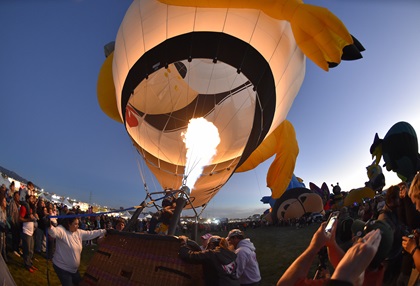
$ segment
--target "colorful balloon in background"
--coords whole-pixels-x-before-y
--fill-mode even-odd
[[[324,210],[328,210],[329,208],[329,203],[328,205],[330,198],[330,191],[327,184],[324,182],[319,188],[315,183],[311,182],[309,184],[310,191],[311,190],[320,196],[322,199],[324,207]]]
[[[309,189],[301,187],[287,190],[280,199],[276,200],[276,202],[272,209],[271,216],[272,222],[275,223],[279,220],[283,219],[287,219],[300,218],[306,214],[315,213],[319,213],[323,212],[323,204],[322,200],[320,196]]]

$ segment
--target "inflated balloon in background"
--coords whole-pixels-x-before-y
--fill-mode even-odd
[[[416,133],[413,127],[408,122],[398,122],[391,127],[383,139],[380,139],[377,133],[375,135],[374,141],[370,148],[371,157],[376,157],[376,164],[379,164],[381,157],[382,157],[385,163],[384,165],[388,171],[393,171],[404,181],[410,182],[418,171],[420,170],[420,156],[418,152],[418,142]]]
[[[349,191],[347,195],[345,196],[343,206],[353,206],[354,204],[355,203],[360,204],[364,201],[363,200],[368,198],[372,200],[375,196],[375,191],[372,189],[368,187],[363,187],[361,188],[353,189]]]
[[[286,191],[276,202],[273,208],[271,214],[272,220],[275,224],[278,220],[287,219],[300,218],[306,214],[313,213],[319,213],[323,212],[323,204],[322,200],[320,196],[309,189],[305,188],[294,188]]]

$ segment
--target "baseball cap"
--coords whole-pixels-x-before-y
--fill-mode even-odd
[[[232,229],[228,234],[227,239],[229,239],[235,236],[240,236],[244,237],[244,233],[241,230],[237,229]]]
[[[201,239],[206,240],[207,240],[212,237],[212,234],[211,233],[207,233],[203,235],[202,234]]]
[[[393,230],[390,225],[386,222],[382,220],[370,220],[366,222],[356,219],[353,223],[351,228],[353,235],[359,237],[363,237],[367,233],[376,229],[380,229],[381,235],[381,241],[377,252],[370,265],[372,269],[373,268],[377,268],[380,264],[382,262],[387,258],[391,250],[393,242],[394,237],[393,236]]]

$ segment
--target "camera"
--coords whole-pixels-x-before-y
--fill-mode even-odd
[[[332,227],[334,223],[338,218],[339,212],[337,211],[333,212],[332,212],[328,220],[327,224],[325,228],[325,232],[330,233],[332,229]]]
[[[403,227],[401,231],[403,237],[404,236],[405,236],[409,238],[416,238],[420,236],[419,233],[420,235],[420,229],[415,229],[411,230],[406,226],[404,227]]]

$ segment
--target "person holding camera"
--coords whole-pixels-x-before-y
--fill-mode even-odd
[[[339,247],[336,241],[335,236],[337,225],[337,221],[335,221],[332,226],[331,230],[326,230],[327,222],[322,223],[314,235],[308,247],[292,264],[280,278],[276,286],[292,285],[360,285],[364,282],[365,276],[365,271],[376,256],[382,239],[380,230],[378,229],[368,232],[363,238],[359,238],[346,253]],[[307,278],[308,273],[311,266],[320,249],[326,245],[327,246],[330,263],[335,267],[333,274],[330,278],[315,280]]]
[[[397,185],[400,189],[399,195],[400,199],[400,205],[398,209],[398,217],[400,222],[403,226],[403,236],[408,237],[411,233],[412,235],[414,230],[420,228],[420,212],[417,211],[415,205],[412,201],[408,194],[409,186],[408,182],[402,182]],[[407,285],[409,281],[412,271],[414,262],[412,256],[407,251],[403,251],[402,256],[401,271],[396,285]]]
[[[404,236],[402,238],[402,246],[406,252],[410,254],[414,262],[415,267],[412,271],[410,279],[410,286],[413,283],[420,283],[420,260],[419,241],[420,234],[416,229],[412,235]],[[420,173],[418,172],[414,177],[408,192],[408,195],[418,211],[420,210]]]
[[[411,234],[407,236],[403,236],[402,239],[402,246],[407,253],[411,256],[414,262],[415,267],[412,271],[411,276],[417,283],[420,279],[420,274],[419,276],[420,266],[420,252],[418,251],[419,247],[419,234],[415,230],[414,234]],[[411,282],[410,285],[413,285],[413,282]],[[410,280],[410,277],[409,279],[406,280]]]
[[[384,286],[389,285],[396,285],[397,280],[400,275],[402,262],[403,259],[401,242],[402,242],[401,238],[403,234],[402,231],[403,227],[398,216],[398,209],[400,206],[400,189],[397,185],[393,185],[388,188],[386,192],[385,201],[385,205],[380,211],[378,215],[378,220],[382,220],[386,222],[391,228],[393,232],[393,240],[391,249],[384,263],[385,267],[384,280]]]

